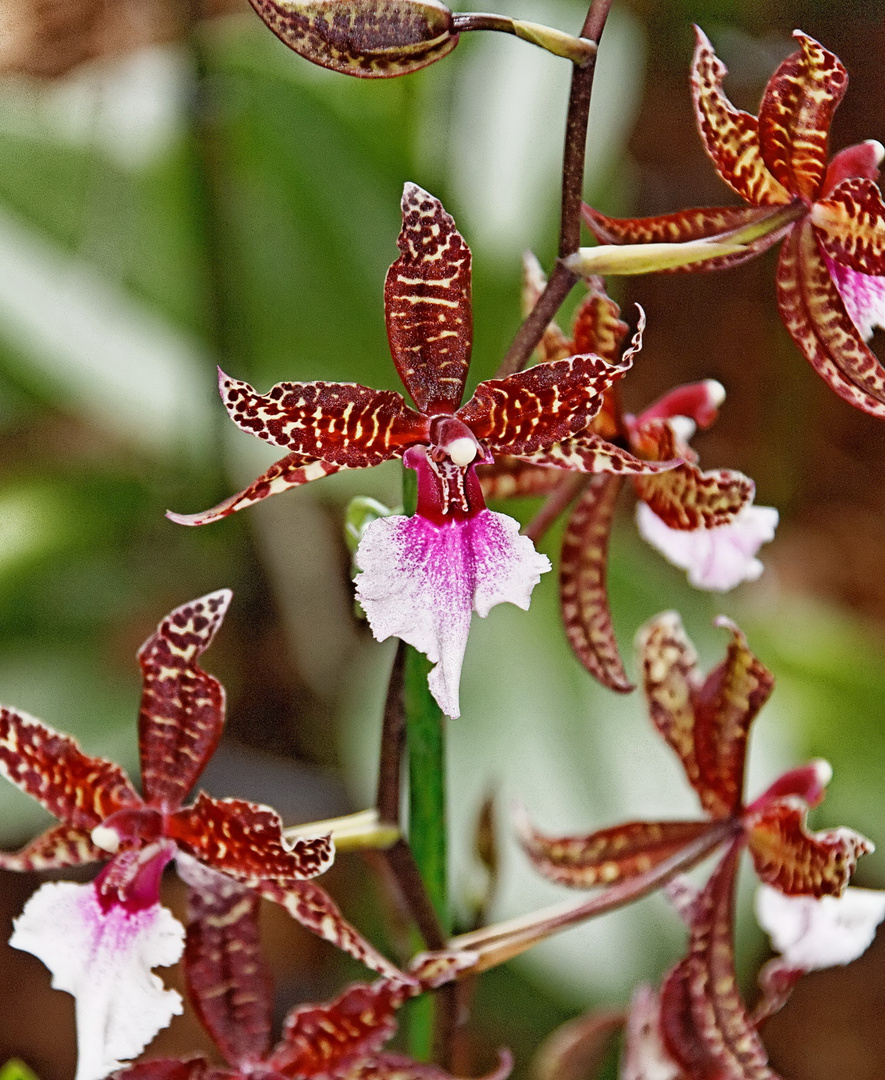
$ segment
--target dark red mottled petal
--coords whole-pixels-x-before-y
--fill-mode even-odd
[[[593,354],[588,354],[539,365],[500,380],[489,380],[480,384],[470,401],[456,414],[486,446],[493,453],[505,453],[520,456],[550,447],[585,429],[601,407],[604,393],[630,369],[632,355],[612,364]]]
[[[777,291],[780,313],[786,327],[800,351],[832,390],[855,407],[878,418],[885,418],[885,371],[874,353],[867,347],[847,310],[819,249],[814,226],[809,219],[794,228],[782,247],[777,272]]]
[[[551,880],[575,888],[587,888],[611,884],[645,873],[673,856],[708,830],[711,825],[705,821],[634,821],[603,829],[585,836],[551,837],[536,830],[525,817],[518,819],[519,840],[536,870]]]
[[[178,524],[196,526],[211,523],[252,505],[270,496],[337,472],[349,467],[315,459],[309,455],[292,453],[279,460],[246,488],[205,511],[187,515],[167,511],[166,517]],[[390,456],[399,456],[402,450]]]
[[[703,684],[694,694],[696,750],[702,782],[699,793],[703,807],[714,817],[724,817],[736,812],[742,804],[747,739],[750,725],[770,695],[774,685],[774,676],[749,649],[745,635],[735,624],[721,617],[717,623],[731,631],[732,637],[725,660],[710,672]]]
[[[390,78],[418,70],[443,57],[457,45],[459,35],[452,32],[452,12],[436,0],[338,0],[332,8],[327,0],[250,0],[254,9],[272,31],[289,47],[312,62],[341,73],[363,78]]]
[[[402,197],[402,229],[397,242],[402,255],[389,269],[385,283],[385,307],[387,330],[392,356],[400,378],[420,411],[425,414],[453,413],[461,402],[472,348],[471,271],[471,251],[439,200],[416,185],[407,182]]]
[[[862,178],[851,178],[842,183],[826,198],[815,203],[811,211],[811,219],[817,230],[818,241],[826,254],[837,261],[861,273],[877,276],[885,275],[885,205],[879,188],[870,180]]]
[[[786,798],[769,803],[752,812],[745,821],[749,849],[757,873],[763,881],[789,895],[837,896],[841,894],[854,870],[859,856],[872,850],[873,846],[866,838],[846,827],[814,833],[809,833],[804,825],[808,807],[800,799]]]
[[[783,61],[768,82],[759,112],[758,135],[762,157],[770,173],[788,191],[811,202],[820,194],[827,168],[829,130],[834,113],[844,94],[848,80],[845,68],[834,54],[823,48],[818,42],[797,30],[793,32],[801,47]]]
[[[371,985],[355,984],[328,1005],[306,1005],[294,1009],[285,1020],[282,1039],[267,1060],[268,1066],[290,1077],[339,1076],[356,1060],[374,1055],[396,1030],[395,1011],[416,991],[413,985],[382,978]]]
[[[200,668],[198,661],[220,627],[232,597],[230,590],[219,590],[175,609],[161,621],[155,633],[142,645],[138,655],[143,674],[143,691],[139,716],[139,740],[143,794],[148,805],[164,811],[178,808],[198,778],[218,744],[224,721],[225,694],[219,682]]]
[[[691,86],[698,127],[706,150],[721,178],[742,198],[753,206],[785,204],[791,200],[792,189],[785,187],[768,169],[760,151],[756,117],[735,108],[722,91],[722,82],[727,72],[725,65],[719,60],[704,33],[695,26],[697,40],[691,75]]]
[[[485,499],[498,499],[549,494],[562,482],[562,474],[552,469],[526,463],[516,458],[499,455],[491,465],[481,465],[476,468],[476,475],[480,482]]]
[[[518,455],[521,460],[534,464],[560,469],[591,473],[610,473],[628,475],[657,474],[673,468],[682,463],[679,458],[668,461],[650,461],[642,459],[590,431],[584,431],[574,437],[535,452]]]
[[[209,1032],[229,1063],[243,1068],[262,1059],[270,1052],[273,998],[271,981],[261,954],[258,924],[259,897],[255,892],[228,877],[191,862],[183,875],[189,883],[184,969],[189,998],[203,1025]]]
[[[661,995],[661,1028],[666,1048],[687,1076],[695,1080],[777,1080],[777,1075],[768,1066],[766,1052],[738,991],[734,966],[733,927],[734,923],[733,898],[736,871],[741,845],[734,843],[697,899],[687,957],[665,979]]]
[[[74,739],[58,733],[41,721],[23,712],[0,706],[0,773],[25,792],[39,801],[48,811],[75,830],[91,831],[113,812],[125,806],[140,806],[142,801],[123,770],[113,762],[86,756]]]
[[[452,1075],[435,1065],[419,1063],[402,1055],[385,1053],[358,1062],[343,1074],[340,1080],[456,1080]],[[512,1057],[508,1051],[499,1051],[499,1065],[494,1069],[478,1080],[506,1080],[513,1067]]]
[[[314,877],[326,870],[334,861],[334,847],[329,836],[302,838],[289,842],[283,838],[280,815],[268,807],[238,799],[217,800],[201,792],[193,806],[179,810],[169,816],[165,836],[176,841],[181,849],[210,867],[253,887],[266,879],[289,883]]]
[[[428,437],[427,421],[407,406],[402,396],[394,391],[372,389],[353,383],[278,383],[265,395],[258,394],[248,383],[233,379],[219,371],[219,386],[222,399],[233,421],[243,430],[273,444],[314,460],[320,459],[343,468],[360,468],[374,466],[402,452],[403,448]]]
[[[18,852],[0,852],[0,869],[23,871],[33,871],[68,868],[96,861],[106,861],[108,853],[96,847],[91,841],[89,831],[62,824],[48,830]]]
[[[608,547],[615,504],[621,485],[620,476],[600,474],[593,477],[570,514],[563,542],[560,566],[560,595],[562,615],[567,637],[576,656],[590,673],[612,691],[626,693],[633,689],[618,651],[608,603],[606,580]]]
[[[718,237],[758,221],[762,221],[773,212],[769,206],[693,208],[655,217],[618,219],[609,217],[584,204],[582,210],[582,216],[587,226],[602,243],[623,244],[682,242]],[[739,265],[759,255],[783,237],[788,225],[745,243],[745,250],[659,271],[663,273],[676,273],[720,270]]]
[[[286,882],[263,880],[252,884],[252,888],[268,899],[280,904],[302,925],[379,973],[402,982],[406,977],[353,927],[345,920],[336,904],[324,890],[312,882]]]
[[[620,308],[606,293],[602,279],[593,277],[588,283],[588,293],[577,308],[573,324],[573,345],[572,352],[577,354],[594,353],[614,365],[618,363],[623,343],[629,331],[628,325],[620,319]]]
[[[679,757],[691,785],[699,794],[703,789],[695,738],[694,696],[702,684],[695,648],[683,629],[679,614],[666,611],[640,628],[635,642],[642,675],[642,683],[652,721],[659,732]]]

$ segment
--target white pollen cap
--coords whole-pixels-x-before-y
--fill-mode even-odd
[[[91,836],[91,840],[94,845],[102,850],[114,855],[119,849],[121,841],[119,834],[113,829],[100,824],[92,830]]]
[[[670,418],[669,422],[678,439],[684,443],[688,443],[697,430],[697,426],[694,420],[689,417],[678,415]]]
[[[712,379],[707,379],[704,383],[707,393],[712,404],[717,408],[722,405],[726,397],[726,391],[724,386],[718,380]]]
[[[811,763],[814,768],[816,777],[821,787],[826,789],[833,777],[833,769],[830,763],[824,759],[816,759]]]
[[[477,446],[475,441],[471,437],[463,436],[453,440],[453,441],[443,448],[456,466],[465,467],[471,464],[475,459],[477,455]]]
[[[885,146],[877,140],[873,139],[865,141],[866,143],[874,152],[877,165],[881,165],[885,157]]]

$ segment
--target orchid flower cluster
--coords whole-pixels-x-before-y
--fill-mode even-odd
[[[144,686],[138,717],[141,793],[117,764],[85,754],[75,741],[13,707],[0,707],[0,773],[43,805],[60,822],[17,853],[0,854],[0,868],[41,872],[103,863],[91,883],[49,882],[38,888],[17,920],[10,944],[38,956],[76,1003],[79,1080],[270,1080],[446,1080],[445,1057],[439,1066],[386,1050],[402,1006],[425,992],[439,995],[558,932],[664,887],[688,929],[687,954],[664,976],[660,991],[640,988],[626,1018],[623,1080],[772,1080],[760,1029],[804,972],[855,958],[885,914],[883,895],[847,885],[858,859],[873,843],[848,828],[809,832],[805,815],[821,802],[832,770],[819,760],[787,772],[750,802],[743,792],[749,727],[773,691],[774,678],[732,622],[726,658],[705,677],[677,614],[659,615],[638,632],[639,679],[653,726],[675,754],[705,814],[697,820],[632,821],[579,836],[548,836],[519,812],[514,828],[535,871],[571,889],[596,890],[590,898],[449,938],[437,917],[401,815],[398,781],[409,711],[401,688],[408,647],[427,656],[436,727],[460,714],[459,685],[472,617],[505,602],[526,609],[550,562],[533,544],[567,510],[558,582],[566,638],[590,676],[619,694],[634,690],[614,634],[605,581],[615,503],[627,477],[635,492],[638,531],[701,588],[723,592],[762,574],[759,547],[774,537],[778,511],[754,504],[755,483],[734,469],[702,470],[689,439],[715,421],[726,391],[713,379],[675,387],[635,416],[623,409],[621,384],[642,349],[647,320],[640,308],[632,334],[599,274],[725,270],[783,241],[777,277],[780,311],[795,343],[838,395],[873,416],[885,417],[885,374],[865,342],[885,320],[885,209],[876,182],[883,147],[870,141],[827,158],[827,131],[848,79],[838,59],[805,34],[768,83],[758,118],[734,109],[721,90],[725,69],[699,30],[691,84],[701,137],[718,173],[749,206],[687,210],[653,219],[612,219],[585,205],[582,216],[602,244],[579,249],[580,174],[570,171],[584,145],[568,141],[561,255],[548,280],[532,255],[524,261],[524,334],[497,372],[464,400],[472,347],[471,250],[440,200],[410,181],[403,190],[399,254],[384,283],[384,313],[393,363],[413,406],[399,393],[350,383],[281,382],[265,393],[220,372],[221,399],[235,425],[285,453],[248,487],[201,514],[168,514],[177,523],[202,526],[327,475],[399,459],[416,478],[410,514],[379,513],[363,523],[355,553],[357,598],[376,640],[401,639],[384,721],[392,782],[360,843],[383,850],[428,948],[394,963],[349,922],[315,879],[330,867],[347,826],[340,820],[287,829],[274,809],[235,798],[188,797],[223,735],[224,688],[199,666],[232,601],[225,588],[172,610],[138,652]],[[368,77],[402,75],[448,55],[463,30],[504,30],[549,49],[575,65],[569,124],[589,103],[593,61],[607,5],[595,2],[580,37],[504,17],[455,15],[433,0],[252,0],[268,26],[303,56],[341,72]],[[274,1042],[271,980],[261,951],[259,899],[280,904],[294,919],[374,971],[376,980],[352,985],[327,1004],[297,1006]],[[763,968],[755,1012],[741,998],[734,963],[735,888],[743,851],[761,879],[757,913],[780,955]],[[190,1004],[227,1065],[199,1056],[134,1061],[184,1004],[155,972],[181,961]],[[162,874],[173,862],[189,893],[184,927],[161,902]],[[485,503],[517,495],[547,497],[528,528]],[[569,336],[553,320],[560,302],[582,275],[584,289]],[[680,875],[714,854],[719,860],[703,886],[692,886]],[[505,1080],[513,1063],[504,1049],[487,1080]]]

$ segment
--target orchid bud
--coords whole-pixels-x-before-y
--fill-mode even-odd
[[[431,64],[451,51],[458,42],[458,34],[453,29],[452,12],[437,0],[250,0],[254,9],[273,32],[289,47],[312,62],[342,73],[365,78],[387,78],[409,73]]]

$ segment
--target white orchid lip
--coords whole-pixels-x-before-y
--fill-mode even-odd
[[[117,831],[104,825],[98,825],[92,831],[91,836],[91,840],[94,845],[104,851],[114,855],[120,848],[121,838]]]

